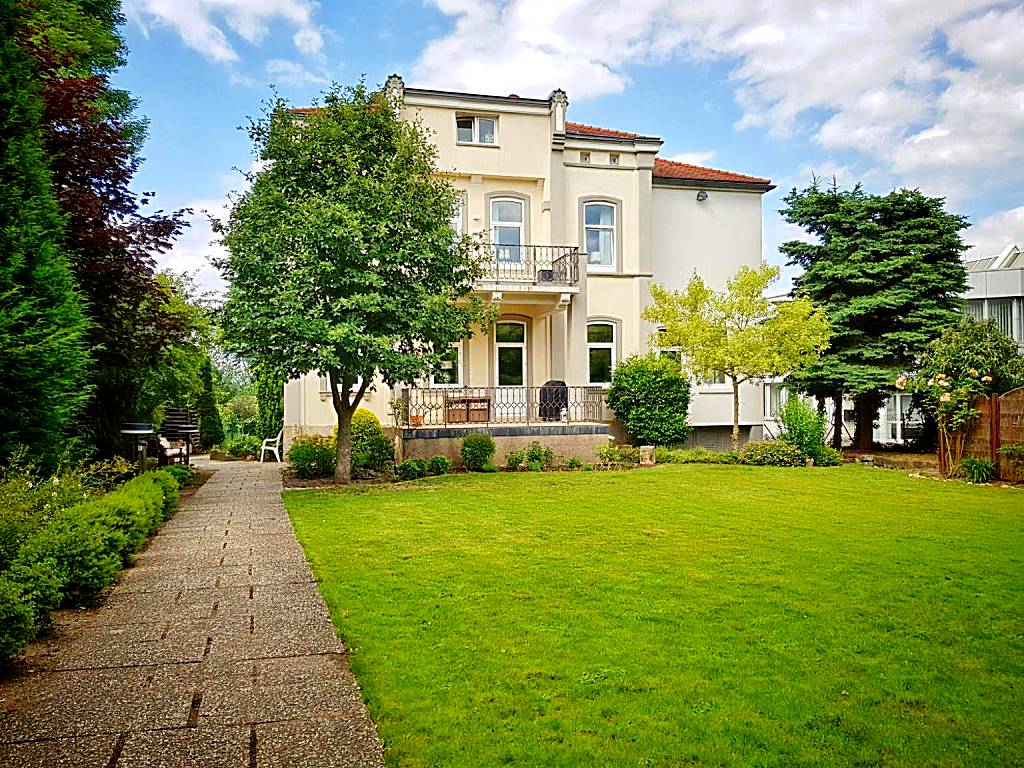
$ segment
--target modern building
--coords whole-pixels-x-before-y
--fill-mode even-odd
[[[1024,253],[1017,244],[1009,244],[996,256],[970,260],[965,263],[968,278],[967,303],[967,312],[979,319],[994,319],[1002,331],[1012,338],[1024,349]]]
[[[616,429],[603,397],[618,361],[647,350],[656,329],[641,318],[653,282],[681,289],[695,271],[718,290],[739,267],[762,262],[762,195],[773,188],[769,179],[675,162],[659,157],[662,138],[570,122],[567,95],[558,89],[545,99],[481,95],[406,87],[398,75],[387,80],[386,92],[406,118],[420,121],[438,148],[438,164],[463,195],[452,225],[457,232],[486,233],[490,243],[488,271],[474,292],[497,307],[497,321],[451,349],[448,368],[427,380],[389,389],[381,384],[367,394],[363,405],[401,433],[407,457],[443,452],[468,430],[487,430],[499,438],[499,458],[508,447],[540,438],[564,454],[592,458],[595,445],[606,443]],[[286,438],[305,432],[329,432],[335,422],[327,381],[314,372],[287,384],[285,396]],[[697,444],[727,447],[732,420],[730,388],[722,381],[696,384],[690,415]],[[761,385],[744,385],[740,418],[745,439],[760,437],[764,418]]]

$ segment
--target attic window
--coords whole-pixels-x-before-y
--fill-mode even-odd
[[[496,119],[484,117],[466,116],[458,116],[456,120],[457,126],[457,142],[462,143],[487,144],[491,145],[496,144]]]
[[[618,153],[609,153],[609,164],[615,166],[619,165],[620,157]]]
[[[589,164],[591,161],[591,153],[587,152],[581,151],[579,157],[580,163]]]

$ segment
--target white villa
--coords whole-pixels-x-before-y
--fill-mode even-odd
[[[451,350],[450,367],[441,374],[391,390],[382,384],[366,394],[363,405],[400,434],[406,457],[450,453],[466,430],[487,431],[497,438],[499,459],[507,449],[537,438],[564,454],[592,460],[594,449],[617,430],[602,394],[618,361],[646,350],[656,329],[640,318],[653,282],[680,289],[695,271],[718,290],[741,265],[758,266],[762,257],[762,195],[773,188],[771,180],[660,159],[661,138],[570,122],[566,92],[557,89],[546,99],[480,95],[405,87],[401,77],[392,75],[385,90],[408,118],[419,118],[437,144],[440,166],[464,195],[453,225],[458,231],[488,234],[494,258],[475,293],[498,306],[498,320]],[[313,372],[285,386],[285,442],[298,433],[330,432],[335,422],[327,381]],[[694,444],[727,448],[732,421],[730,388],[722,381],[696,384],[690,410]],[[765,415],[761,384],[744,385],[740,421],[746,439],[760,439]]]

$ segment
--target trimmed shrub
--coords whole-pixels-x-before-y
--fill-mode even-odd
[[[32,603],[27,598],[20,586],[10,581],[5,577],[0,577],[0,660],[4,660],[21,651],[35,636],[37,631]]]
[[[378,418],[371,412],[360,407],[353,413],[351,428],[351,446],[352,454],[351,469],[353,474],[381,472],[389,468],[394,462],[394,443],[385,433]]]
[[[416,460],[405,460],[398,466],[396,471],[399,478],[404,481],[425,477],[427,473],[427,462],[418,459]]]
[[[333,476],[337,462],[335,441],[332,437],[321,435],[304,435],[295,438],[286,455],[291,471],[298,477],[302,479],[324,478]]]
[[[191,484],[198,473],[193,467],[182,464],[175,464],[163,468],[164,472],[171,476],[177,481],[179,488]]]
[[[618,446],[610,445],[602,445],[596,452],[596,457],[602,465],[609,466],[634,465],[639,463],[640,455],[640,448],[629,446]]]
[[[461,451],[461,457],[466,467],[471,471],[488,471],[483,468],[488,465],[493,466],[492,462],[496,449],[493,438],[489,435],[482,433],[471,433],[462,438]]]
[[[437,476],[448,474],[450,472],[452,465],[451,461],[444,455],[437,455],[430,459],[428,463],[428,472],[430,475]]]
[[[633,442],[638,445],[670,445],[684,442],[693,431],[686,421],[690,397],[690,382],[678,363],[669,358],[646,355],[627,358],[616,367],[607,396],[608,405],[615,413]]]
[[[789,467],[804,466],[805,458],[799,447],[787,442],[779,440],[750,441],[741,448],[738,454],[739,463],[748,465],[769,466],[785,466]]]
[[[673,450],[658,447],[655,452],[656,463],[664,463],[687,464],[691,463],[710,464],[736,464],[739,460],[737,454],[731,451],[714,451],[701,447],[690,449],[681,449]]]
[[[498,468],[495,464],[488,462],[481,467],[479,471],[485,473],[492,473],[497,472]]]
[[[0,599],[0,603],[16,593],[24,611],[14,611],[0,605],[0,659],[15,653],[41,628],[49,625],[49,611],[61,604],[77,604],[87,600],[113,581],[121,567],[174,508],[178,493],[178,484],[168,472],[158,471],[141,475],[108,494],[56,511],[49,520],[32,531],[21,544],[0,581],[11,586]],[[32,632],[25,634],[22,619],[25,610],[31,616]]]
[[[815,461],[815,465],[824,467],[829,466],[840,466],[844,461],[842,453],[828,445],[825,445],[818,448],[812,457]]]

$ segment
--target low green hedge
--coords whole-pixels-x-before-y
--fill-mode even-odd
[[[116,575],[174,509],[178,496],[178,482],[164,470],[144,474],[105,495],[58,511],[49,522],[31,533],[19,548],[8,569],[0,573],[0,662],[17,653],[41,630],[48,626],[50,611],[62,605],[76,605],[87,601],[112,582]]]

